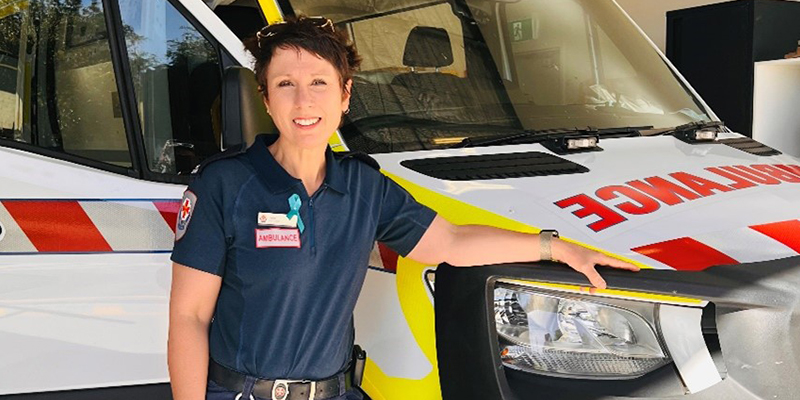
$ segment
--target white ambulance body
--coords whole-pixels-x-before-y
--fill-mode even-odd
[[[490,225],[527,232],[558,228],[561,237],[633,262],[646,269],[636,274],[605,270],[610,289],[589,295],[584,277],[556,264],[490,266],[466,269],[417,265],[377,243],[355,316],[356,340],[368,353],[363,391],[372,399],[479,398],[483,399],[582,398],[766,399],[791,398],[798,388],[800,335],[800,160],[729,131],[613,0],[290,1],[112,0],[0,0],[0,399],[169,398],[166,347],[171,248],[183,190],[197,163],[229,146],[250,140],[266,115],[248,98],[253,82],[239,66],[250,66],[239,38],[288,14],[326,15],[349,34],[365,61],[355,80],[350,115],[330,141],[334,150],[369,152],[388,176],[454,223]]]

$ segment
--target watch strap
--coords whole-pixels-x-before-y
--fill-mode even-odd
[[[540,260],[547,261],[555,261],[552,256],[552,242],[553,238],[558,238],[559,236],[558,232],[554,230],[543,230],[539,232],[540,254]]]

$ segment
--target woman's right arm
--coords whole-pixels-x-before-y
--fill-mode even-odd
[[[210,324],[221,285],[221,277],[179,264],[173,262],[172,275],[172,283],[169,312],[168,363],[172,391],[174,400],[205,400],[209,358],[208,341]]]

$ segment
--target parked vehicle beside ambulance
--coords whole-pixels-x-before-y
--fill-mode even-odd
[[[646,267],[637,274],[602,270],[610,288],[590,295],[584,277],[557,264],[500,265],[466,269],[415,264],[377,243],[354,319],[357,342],[368,352],[363,388],[372,399],[479,398],[483,399],[582,398],[764,399],[791,398],[798,389],[800,334],[800,160],[729,131],[613,0],[478,0],[428,1],[300,0],[272,1],[128,0],[0,0],[0,371],[0,398],[88,398],[170,398],[165,356],[171,246],[182,193],[197,163],[270,127],[253,89],[248,57],[239,38],[288,14],[324,15],[349,34],[364,60],[354,82],[350,114],[331,140],[333,150],[369,152],[388,176],[454,223],[491,225],[528,232],[558,228],[561,237]]]

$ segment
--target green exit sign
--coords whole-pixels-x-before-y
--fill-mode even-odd
[[[510,22],[509,31],[512,42],[517,42],[529,40],[533,39],[533,25],[531,19],[524,19]]]

